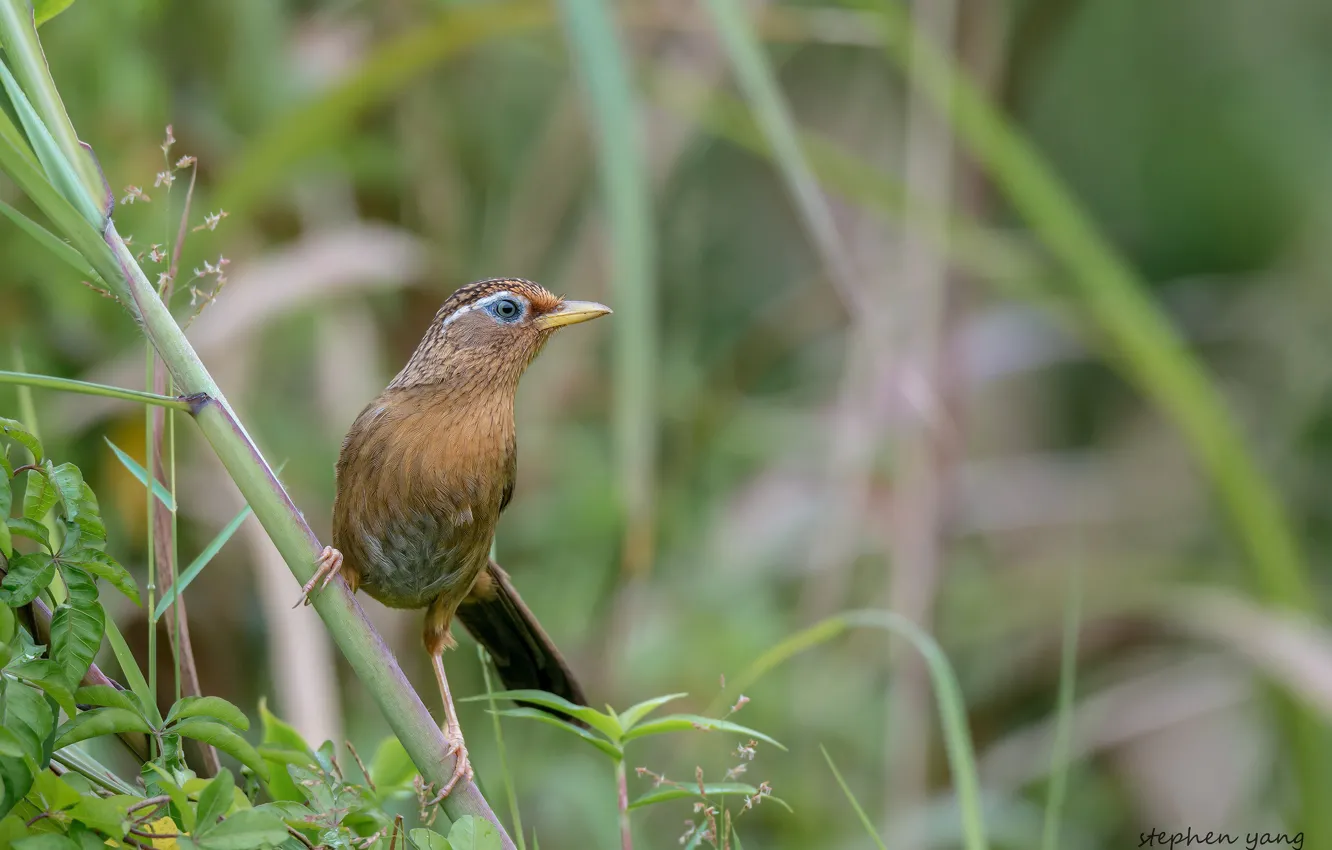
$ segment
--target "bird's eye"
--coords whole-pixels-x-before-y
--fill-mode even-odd
[[[517,320],[523,312],[521,304],[516,300],[512,298],[503,298],[494,302],[491,306],[491,313],[498,319],[502,321],[511,322]]]

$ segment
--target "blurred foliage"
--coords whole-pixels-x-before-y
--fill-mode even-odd
[[[838,608],[889,604],[891,523],[917,494],[897,488],[904,434],[926,425],[941,486],[931,630],[955,663],[976,746],[993,845],[1039,846],[1060,675],[1065,568],[1081,564],[1085,597],[1060,846],[1125,847],[1149,827],[1252,830],[1291,810],[1296,781],[1276,710],[1256,682],[1277,674],[1147,617],[1125,615],[1115,600],[1153,597],[1184,583],[1253,594],[1254,565],[1190,449],[1120,358],[1047,242],[968,154],[954,157],[947,240],[932,230],[929,202],[902,196],[910,85],[885,50],[875,4],[803,1],[747,4],[820,181],[858,277],[892,320],[883,351],[896,358],[898,330],[928,319],[904,293],[901,242],[926,235],[951,259],[936,371],[919,377],[909,360],[865,388],[873,450],[857,472],[867,487],[836,573],[810,573],[810,553],[835,497],[827,458],[842,434],[835,390],[847,368],[849,322],[700,5],[643,1],[613,5],[637,100],[655,238],[655,534],[649,571],[636,583],[623,576],[623,470],[612,447],[612,366],[630,343],[604,327],[556,341],[534,366],[520,394],[519,488],[500,528],[499,557],[600,703],[629,704],[649,693],[688,691],[707,704],[718,683],[825,614],[812,601],[829,585]],[[120,206],[116,221],[142,251],[174,234],[182,193],[154,189],[164,125],[200,163],[192,226],[221,208],[230,214],[216,229],[189,233],[182,269],[228,257],[233,280],[190,330],[203,356],[269,458],[289,460],[282,478],[318,532],[327,533],[338,441],[357,411],[397,370],[448,291],[477,276],[518,275],[616,307],[590,109],[554,2],[127,0],[79,3],[42,27],[43,44],[66,105],[117,192],[139,185],[154,202]],[[1016,124],[1173,327],[1242,434],[1310,566],[1304,606],[1321,612],[1332,527],[1323,492],[1332,466],[1328,206],[1332,9],[1317,0],[1257,4],[1243,0],[959,0],[952,44],[956,59]],[[763,760],[764,779],[795,811],[765,806],[746,815],[745,847],[869,847],[818,746],[827,752],[889,846],[960,846],[960,821],[937,721],[918,730],[931,744],[925,793],[905,799],[895,791],[887,696],[913,679],[893,674],[881,640],[846,636],[791,660],[751,687],[744,719],[792,748]],[[115,304],[78,285],[79,272],[0,221],[0,367],[20,347],[28,371],[140,386],[142,340]],[[273,662],[283,653],[257,547],[241,531],[187,591],[204,689],[244,706],[284,692]],[[598,755],[537,724],[504,722],[509,761],[525,824],[551,849],[614,844],[614,795]],[[101,493],[111,555],[144,583],[143,491],[102,438],[143,462],[141,410],[37,391],[42,437]],[[182,427],[182,550],[202,551],[241,507],[190,429]],[[642,742],[641,765],[674,777],[725,770],[714,749],[691,738]],[[383,738],[374,705],[342,670],[342,721],[354,742]],[[480,708],[461,709],[479,779],[493,802],[499,761]],[[663,803],[636,823],[641,847],[674,847],[689,804]],[[415,616],[375,611],[405,663],[417,665]],[[142,611],[102,600],[136,650],[146,643]],[[1323,668],[1316,632],[1286,648],[1310,680]],[[449,660],[459,693],[483,691],[479,668],[464,651]],[[0,385],[0,416],[18,414],[16,391]],[[0,199],[35,218],[31,205],[6,184]],[[652,784],[630,774],[635,797]]]

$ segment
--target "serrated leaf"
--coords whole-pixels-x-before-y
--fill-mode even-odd
[[[29,604],[44,589],[50,584],[55,573],[55,565],[50,555],[46,553],[33,553],[10,560],[9,572],[0,583],[0,601],[11,607],[18,607]]]
[[[249,729],[249,720],[239,708],[223,698],[212,696],[189,696],[177,701],[171,708],[165,720],[167,724],[193,717],[199,717],[219,720],[243,731]]]
[[[634,705],[626,709],[618,715],[621,726],[625,731],[631,729],[646,716],[668,702],[687,696],[687,693],[676,693],[647,700]]]
[[[47,528],[40,523],[24,517],[14,517],[7,520],[7,526],[10,532],[33,540],[45,546],[48,550],[52,549]]]
[[[554,716],[538,709],[522,707],[511,709],[500,710],[495,713],[501,716],[532,719],[554,726],[572,734],[610,756],[614,760],[619,761],[624,756],[618,747],[605,739],[594,734],[588,730]]]
[[[223,528],[178,577],[175,583],[163,595],[156,608],[156,618],[162,618],[178,594],[184,592],[236,532],[251,512],[248,503],[227,526]]]
[[[452,850],[501,850],[501,841],[500,836],[494,825],[487,820],[470,815],[466,815],[453,822],[448,835],[448,840]]]
[[[115,707],[106,707],[78,713],[75,717],[66,721],[60,728],[55,745],[59,749],[92,738],[129,732],[152,733],[151,727],[137,712]]]
[[[144,468],[109,439],[104,437],[105,442],[111,448],[122,465],[144,486],[148,486],[148,475]],[[170,511],[175,511],[175,501],[170,492],[158,481],[154,480],[152,488],[155,496]]]
[[[17,664],[11,664],[5,671],[10,675],[19,678],[37,687],[53,699],[71,717],[76,709],[69,684],[65,678],[64,669],[55,661],[48,659],[34,659]]]
[[[57,490],[48,477],[49,470],[37,469],[32,469],[27,472],[23,508],[23,516],[35,522],[41,522],[46,515],[56,503],[58,498]]]
[[[223,818],[231,807],[234,797],[235,784],[233,774],[227,769],[223,768],[203,789],[199,795],[196,810],[196,820],[195,837],[200,838],[209,834],[216,826],[219,819]]]
[[[68,594],[68,603],[77,606],[86,606],[97,602],[99,595],[94,578],[86,571],[71,564],[64,564],[61,570]]]
[[[285,824],[276,816],[253,808],[236,812],[201,837],[196,838],[196,844],[203,850],[256,850],[281,844],[287,840],[288,834]]]
[[[382,796],[395,789],[408,785],[417,773],[417,769],[398,738],[391,736],[381,742],[374,753],[369,769],[371,779]]]
[[[51,656],[63,670],[68,684],[75,688],[87,671],[101,644],[105,629],[105,616],[101,605],[94,602],[86,606],[62,605],[56,610],[51,622]]]
[[[504,690],[490,694],[458,700],[464,702],[494,699],[506,699],[550,708],[582,721],[605,735],[613,742],[619,742],[623,731],[617,717],[603,713],[589,707],[578,705],[554,694],[534,689]]]
[[[66,555],[62,555],[62,560],[74,565],[109,583],[116,589],[129,598],[137,605],[142,604],[138,588],[128,570],[107,554],[99,550],[80,547]]]
[[[44,458],[40,441],[18,421],[0,417],[0,435],[6,436],[16,441],[28,449],[34,459],[34,463],[41,464]]]
[[[444,836],[425,828],[416,828],[409,831],[409,837],[412,843],[420,850],[452,850],[451,843]]]
[[[24,755],[36,762],[40,767],[44,767],[49,756],[46,750],[46,743],[54,728],[55,715],[43,694],[27,685],[10,681],[5,682],[2,701],[3,707],[2,726],[13,734],[23,749]]]
[[[194,718],[190,718],[175,725],[172,730],[182,736],[207,743],[232,756],[263,778],[267,779],[268,773],[267,766],[254,748],[239,735],[228,727],[220,723]]]
[[[625,742],[644,736],[691,730],[727,732],[764,741],[783,750],[787,749],[774,739],[758,731],[724,720],[688,714],[679,714],[648,721],[636,727],[624,736]]]
[[[81,471],[73,463],[65,462],[49,470],[49,478],[55,490],[66,518],[72,521],[76,520],[83,508],[82,501],[84,482]]]
[[[119,708],[129,711],[142,714],[142,708],[138,702],[137,696],[129,691],[123,691],[113,686],[100,684],[80,687],[74,692],[74,699],[77,704],[84,705]]]

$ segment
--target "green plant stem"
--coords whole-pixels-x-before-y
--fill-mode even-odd
[[[617,786],[617,798],[621,839],[621,850],[632,850],[632,841],[630,819],[628,807],[629,803],[628,798],[627,772],[624,758],[615,761],[615,771]]]
[[[187,402],[179,398],[69,379],[11,371],[0,371],[0,384],[11,384],[126,400],[178,410],[189,411],[190,407]]]
[[[488,708],[491,715],[505,791],[511,817],[518,850],[526,850],[524,832],[516,792],[508,764],[499,711],[493,695],[494,691],[490,674],[492,661],[485,649],[478,644],[478,654],[482,669],[484,685],[488,699]],[[496,551],[495,539],[492,539],[490,558],[495,561]]]
[[[143,273],[112,222],[104,235],[117,261],[126,291],[125,302],[174,378],[175,386],[189,398],[199,427],[301,585],[310,578],[322,546],[239,421],[179,327]],[[314,596],[313,604],[368,694],[375,700],[425,780],[440,788],[452,775],[453,761],[440,728],[407,681],[396,660],[343,582],[336,582]],[[489,820],[501,834],[505,850],[514,850],[515,845],[473,782],[457,787],[441,804],[450,819],[471,815]]]
[[[1066,598],[1061,651],[1060,676],[1057,699],[1056,722],[1051,755],[1051,772],[1045,812],[1042,845],[1043,850],[1057,850],[1061,813],[1066,794],[1072,729],[1079,634],[1081,623],[1081,562],[1076,560],[1068,569]]]
[[[156,578],[156,498],[151,485],[157,481],[155,470],[157,447],[155,439],[154,409],[146,406],[144,439],[146,480],[150,484],[146,488],[146,552],[147,582],[146,587],[148,626],[147,643],[147,674],[149,691],[155,701],[158,695],[157,680],[157,651]],[[156,355],[150,342],[145,345],[146,370],[145,385],[148,390],[153,389]]]

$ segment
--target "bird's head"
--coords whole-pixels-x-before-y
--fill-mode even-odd
[[[456,389],[515,387],[520,376],[556,329],[612,313],[609,308],[596,302],[564,300],[534,282],[520,279],[488,279],[466,284],[454,292],[444,303],[407,364],[390,385],[395,388],[437,383]]]

